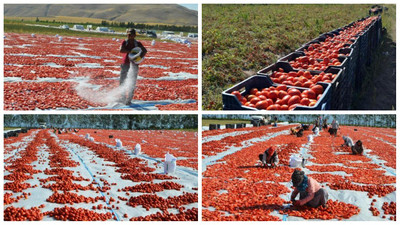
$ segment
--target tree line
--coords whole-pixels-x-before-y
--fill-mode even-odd
[[[168,30],[182,32],[188,32],[197,33],[198,29],[197,26],[188,26],[166,25],[162,25],[158,24],[152,25],[142,23],[126,22],[122,22],[114,21],[110,22],[102,19],[101,23],[95,23],[83,22],[79,24],[86,25],[91,25],[98,26],[111,27],[132,28],[143,30]],[[38,17],[37,16],[35,22],[37,23],[41,22],[52,23],[56,23],[61,24],[67,22],[58,21],[54,20],[52,21],[46,20],[42,20]]]

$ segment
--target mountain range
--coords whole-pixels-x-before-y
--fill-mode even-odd
[[[198,11],[192,10],[189,9],[180,5],[172,4],[90,4],[4,4],[4,17],[51,17],[60,16],[77,17],[94,18],[122,22],[144,23],[178,25],[184,25],[197,26],[198,20]]]

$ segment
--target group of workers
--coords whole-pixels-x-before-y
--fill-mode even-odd
[[[291,195],[291,200],[294,206],[301,206],[306,205],[310,207],[317,207],[321,206],[326,207],[326,203],[328,199],[328,194],[326,190],[322,188],[320,184],[311,177],[307,177],[303,171],[296,169],[291,176],[291,180],[294,187],[294,190]],[[279,162],[278,153],[275,148],[271,146],[261,154],[259,154],[259,159],[262,163],[262,167],[269,167],[273,168],[277,167]],[[342,136],[344,143],[340,146],[344,147],[346,146],[351,148],[352,154],[363,154],[363,148],[361,140],[359,140],[354,144],[353,140],[348,136]],[[319,117],[316,121],[312,130],[313,130],[314,134],[320,130],[324,129],[328,129],[327,121],[326,119],[322,121],[322,117]],[[309,125],[303,124],[295,128],[290,129],[292,135],[296,135],[299,137],[303,135],[303,131],[309,129]],[[334,119],[331,124],[330,131],[331,135],[337,136],[337,131],[339,128],[339,123]],[[299,200],[296,200],[297,195],[299,195],[300,193]]]
[[[65,128],[56,128],[54,127],[52,128],[54,133],[57,134],[68,133],[75,132],[75,133],[79,132],[79,129]]]

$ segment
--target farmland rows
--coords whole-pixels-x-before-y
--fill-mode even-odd
[[[253,129],[253,131],[249,133],[245,133],[241,135],[229,136],[219,140],[215,140],[207,142],[202,145],[202,155],[208,156],[212,156],[225,151],[229,148],[235,146],[237,147],[241,145],[242,142],[250,140],[254,138],[260,137],[271,134],[281,132],[279,131],[287,130],[295,126],[283,126],[278,128],[270,129],[264,127],[260,127],[255,129]],[[241,129],[231,129],[238,131],[243,130]]]
[[[350,148],[340,147],[343,142],[341,137],[333,138],[326,132],[321,132],[319,136],[314,137],[314,142],[307,142],[307,137],[312,131],[305,131],[303,138],[298,138],[292,135],[279,135],[265,141],[261,140],[249,146],[241,147],[241,149],[218,160],[216,164],[208,166],[203,173],[203,220],[280,220],[284,219],[295,220],[300,217],[306,219],[350,219],[360,214],[383,215],[381,219],[395,220],[395,214],[390,214],[389,208],[393,209],[395,202],[388,203],[388,199],[393,199],[391,193],[395,192],[395,177],[376,160],[378,158],[387,162],[393,162],[389,155],[383,154],[385,148],[376,148],[384,142],[374,139],[377,145],[371,145],[371,142],[365,141],[367,134],[362,137],[366,155],[360,156],[350,155]],[[326,208],[293,207],[289,206],[290,180],[293,169],[288,167],[290,155],[300,153],[308,158],[307,167],[303,170],[311,177],[322,183],[322,186],[328,190],[330,197]],[[262,153],[269,146],[276,146],[281,164],[275,169],[266,169],[259,166],[258,154]],[[350,200],[342,199],[348,189],[356,191],[359,200],[366,199],[370,202],[370,206],[355,202]],[[354,134],[348,132],[355,128],[342,126],[339,133],[349,135],[356,141]],[[214,148],[236,145],[237,141],[229,143],[222,141],[219,147],[216,142]],[[357,127],[358,133],[362,133],[363,127]],[[372,131],[376,128],[364,128]],[[388,151],[393,153],[394,149]],[[202,145],[207,146],[208,142]]]
[[[5,192],[4,196],[5,202],[4,220],[111,220],[149,220],[155,217],[172,220],[197,220],[197,188],[193,181],[189,182],[190,178],[161,174],[159,165],[144,157],[132,157],[124,150],[119,150],[103,144],[91,142],[73,133],[54,135],[48,130],[42,130],[38,132],[31,132],[20,136],[30,137],[30,139],[23,138],[15,141],[28,141],[26,148],[20,149],[14,158],[15,152],[10,149],[6,150]],[[181,132],[175,135],[182,136]],[[9,140],[8,147],[12,144]],[[181,171],[175,174],[180,175]],[[154,198],[158,199],[155,203]]]
[[[116,145],[115,139],[120,139],[127,150],[133,151],[137,143],[141,145],[141,151],[145,154],[160,161],[162,160],[167,152],[177,157],[178,157],[177,164],[197,170],[198,166],[197,151],[197,134],[191,132],[169,131],[131,131],[115,130],[111,131],[101,130],[86,129],[79,132],[84,135],[88,133],[97,142],[105,143],[112,146]],[[109,138],[109,134],[113,136],[113,138]],[[166,140],[168,140],[168,145],[166,145]]]
[[[78,84],[85,82],[97,89],[92,91],[94,96],[98,91],[108,91],[119,86],[119,77],[121,57],[119,51],[121,41],[99,38],[82,38],[64,37],[60,42],[57,37],[45,35],[37,35],[33,37],[27,34],[21,34],[7,33],[5,40],[4,72],[5,80],[5,109],[12,110],[57,109],[61,108],[72,109],[86,109],[94,107],[102,107],[106,105],[79,95],[75,89]],[[140,67],[139,79],[134,100],[149,101],[172,101],[166,105],[160,104],[156,106],[163,110],[180,109],[184,110],[197,108],[197,48],[174,43],[158,43],[152,47],[149,41],[142,41],[148,50],[147,58]]]

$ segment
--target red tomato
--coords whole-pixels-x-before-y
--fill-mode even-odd
[[[287,93],[292,96],[296,95],[299,96],[301,95],[301,92],[297,89],[293,88],[289,88]]]
[[[278,98],[282,99],[284,96],[288,95],[288,93],[286,91],[280,90],[278,94]]]
[[[303,86],[304,87],[308,88],[311,87],[312,84],[313,86],[313,82],[312,81],[308,81],[304,83]]]
[[[263,95],[267,97],[269,96],[269,91],[268,90],[264,90],[263,88],[262,95]]]
[[[239,91],[233,91],[231,94],[235,95],[238,99],[241,95]]]
[[[294,83],[294,86],[301,87],[303,86],[303,83],[300,81],[298,81]]]
[[[261,95],[257,97],[261,100],[266,100],[268,98],[264,95]]]
[[[277,90],[282,91],[286,91],[287,90],[287,86],[285,85],[280,85],[276,87]]]
[[[289,80],[282,82],[282,84],[289,85],[293,85],[293,82],[291,81],[287,81]]]
[[[252,95],[248,95],[247,98],[248,101],[250,101],[254,98],[258,96]]]
[[[256,103],[260,101],[261,100],[257,97],[255,97],[251,99],[250,102],[251,103],[255,105]]]
[[[315,92],[311,89],[308,90],[303,91],[303,94],[304,92],[307,96],[307,98],[311,99],[315,99],[316,97],[316,96]]]
[[[269,106],[267,101],[265,100],[261,101],[260,101],[256,103],[255,107],[258,109],[265,109]]]
[[[291,95],[287,95],[285,96],[281,99],[282,103],[282,105],[287,105],[289,100],[292,96]]]
[[[312,87],[311,90],[313,90],[316,94],[317,95],[322,94],[324,89],[323,88],[321,85],[316,85]]]
[[[302,100],[301,98],[300,104],[306,106],[308,106],[310,104],[310,100],[307,98],[303,98]]]
[[[281,110],[288,110],[288,105],[281,105]]]
[[[288,102],[288,106],[290,107],[291,105],[300,103],[300,96],[296,95],[295,95],[291,97]]]
[[[252,88],[250,92],[252,95],[257,95],[255,94],[259,91],[258,90],[257,88]]]
[[[268,98],[269,96],[269,98],[274,100],[278,98],[278,94],[280,93],[276,90],[270,92]]]
[[[268,105],[271,105],[275,103],[270,99],[265,100],[268,102]]]
[[[271,105],[266,109],[269,110],[280,110],[280,105],[276,104],[272,105]]]
[[[306,79],[311,79],[312,77],[311,73],[309,71],[305,71],[304,73],[304,77],[308,78]]]

